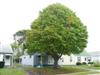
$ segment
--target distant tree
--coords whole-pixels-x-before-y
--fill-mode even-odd
[[[18,31],[14,34],[14,40],[17,41],[17,44],[18,44],[19,48],[21,48],[22,51],[21,51],[22,53],[19,54],[24,54],[24,50],[25,50],[25,44],[24,43],[25,42],[26,34],[28,30],[20,30],[20,31]],[[15,39],[18,38],[17,40]],[[18,38],[19,37],[19,38]],[[20,52],[20,51],[19,51]]]
[[[73,54],[77,54],[83,51],[86,46],[87,42],[87,36],[88,38],[86,26],[84,26],[84,25],[81,21],[75,14],[73,11],[61,4],[57,3],[55,4],[50,5],[41,11],[38,18],[34,21],[33,22],[31,26],[32,29],[29,31],[28,32],[26,38],[26,48],[28,49],[28,53],[31,54],[34,52],[47,53],[47,54],[52,56],[54,60],[54,67],[57,68],[58,66],[58,61],[61,56],[66,54],[68,55]]]
[[[18,31],[13,35],[14,39],[14,41],[11,45],[11,47],[14,53],[14,60],[16,61],[17,60],[18,61],[20,56],[24,54],[24,45],[25,37],[27,30],[21,30],[19,31]]]
[[[25,39],[25,37],[27,30],[21,30],[19,31],[18,31],[14,34],[14,40],[16,40],[15,36],[16,37],[17,36],[23,36],[17,40],[17,41],[19,45],[23,43]]]

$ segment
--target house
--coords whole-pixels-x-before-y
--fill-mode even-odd
[[[77,62],[86,63],[88,64],[89,62],[93,62],[93,59],[89,53],[88,53],[84,50],[83,52],[77,55]]]
[[[24,65],[36,66],[41,65],[45,66],[46,65],[53,65],[54,61],[52,57],[48,55],[45,55],[47,54],[42,55],[39,53],[35,53],[32,55],[31,56],[26,53],[27,54],[25,54],[20,57],[21,61],[20,63]],[[69,56],[67,55],[61,55],[63,56],[59,59],[58,64],[61,65],[76,65],[77,62],[81,62],[81,63],[85,62],[86,63],[92,62],[91,56],[85,51],[83,51],[83,52],[77,55],[73,55],[73,54]]]
[[[90,52],[91,58],[92,56],[92,61],[94,62],[98,62],[96,61],[100,62],[100,51],[96,51],[94,52]]]
[[[41,53],[35,53],[32,55],[31,56],[26,53],[28,52],[25,52],[24,55],[23,55],[19,58],[21,59],[20,63],[24,65],[31,65],[32,66],[45,65],[43,66],[48,65],[53,65],[54,61],[52,57],[48,55],[44,54],[44,55],[39,54]],[[69,56],[67,55],[61,55],[63,56],[59,59],[58,64],[61,65],[76,65],[77,61],[78,62],[84,63],[83,62],[87,63],[91,61],[92,61],[91,58],[87,52],[86,51],[84,52],[80,53],[82,54],[77,55],[73,55],[73,54]],[[16,34],[18,35],[14,35],[14,39],[16,43],[20,43],[18,42],[23,39],[23,35]]]
[[[13,52],[11,48],[9,47],[4,47],[0,49],[0,62],[4,61],[6,63],[3,65],[8,66],[12,66],[13,64]]]

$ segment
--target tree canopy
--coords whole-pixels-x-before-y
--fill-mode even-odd
[[[57,67],[59,58],[64,54],[70,55],[71,54],[77,54],[83,51],[86,46],[87,42],[87,38],[88,36],[86,27],[81,21],[75,14],[74,12],[67,7],[59,3],[54,4],[50,5],[49,6],[45,8],[39,13],[39,17],[35,20],[33,22],[31,26],[31,30],[29,31],[28,31],[26,40],[26,44],[28,51],[28,53],[39,52],[43,53],[47,53],[53,57],[55,62],[54,63],[55,67]]]

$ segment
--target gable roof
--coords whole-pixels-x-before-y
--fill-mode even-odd
[[[94,52],[90,52],[91,56],[100,56],[100,51],[96,51]]]
[[[91,56],[90,53],[88,53],[85,49],[84,51],[77,55],[78,56]]]
[[[13,52],[10,46],[4,46],[0,49],[0,53],[8,54],[12,54]]]

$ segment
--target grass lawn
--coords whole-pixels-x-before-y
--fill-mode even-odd
[[[34,68],[29,66],[30,67],[19,65],[19,64],[15,66],[17,67],[23,67],[25,71],[26,69],[27,72],[31,72],[30,71],[34,74],[33,75],[37,73],[37,75],[39,74],[43,75],[41,74],[46,75],[53,75],[60,74],[73,75],[81,75],[94,74],[92,73],[97,74],[97,72],[94,72],[81,69],[84,68],[89,68],[100,69],[100,67],[96,67],[83,65],[79,66],[62,66],[61,68],[55,69],[51,67],[38,68]],[[26,72],[22,71],[24,70],[20,70],[13,68],[2,68],[4,69],[0,69],[0,75],[26,75]],[[98,74],[100,74],[99,72]]]
[[[26,73],[24,71],[11,68],[2,68],[4,69],[0,69],[0,75],[26,75]]]
[[[100,70],[100,67],[88,66],[86,67],[88,68],[92,68],[93,69]]]
[[[95,67],[91,65],[92,66],[84,65],[76,65],[78,66],[74,65],[72,66],[75,68],[81,68],[79,69],[84,68],[91,69],[100,70],[100,67]],[[67,66],[62,66],[65,67],[69,67]]]
[[[88,68],[93,69],[100,70],[100,67],[94,67],[92,64],[91,66],[85,65],[81,65],[79,66],[75,66],[73,67],[82,68]]]
[[[100,72],[96,73],[98,72],[89,71],[85,71],[83,72],[79,72],[67,74],[65,75],[81,75],[94,74],[100,74]],[[97,67],[85,65],[82,65],[78,66],[72,66],[75,68],[80,68],[78,69],[85,68],[89,68],[87,69],[91,68],[90,69],[100,70],[100,67]],[[72,67],[70,66],[63,66],[66,67]]]
[[[53,75],[60,74],[73,75],[82,75],[93,74],[97,74],[97,72],[89,71],[81,69],[82,68],[92,68],[90,66],[86,67],[88,66],[64,66],[58,69],[55,69],[50,67],[40,68],[31,68],[27,70],[31,70],[31,72],[36,73],[48,75]],[[99,72],[98,74],[100,74]],[[93,66],[93,68],[94,68],[94,67]],[[97,69],[98,69],[98,68],[97,67]]]
[[[68,74],[73,73],[84,72],[88,72],[85,70],[83,70],[79,68],[70,66],[66,66],[68,67],[63,67],[56,69],[50,67],[40,68],[29,68],[26,70],[31,70],[31,72],[35,73],[39,73],[49,75],[63,74]]]
[[[100,73],[90,71],[86,71],[84,72],[80,72],[67,74],[65,75],[85,75],[92,74],[96,74],[100,75]]]

